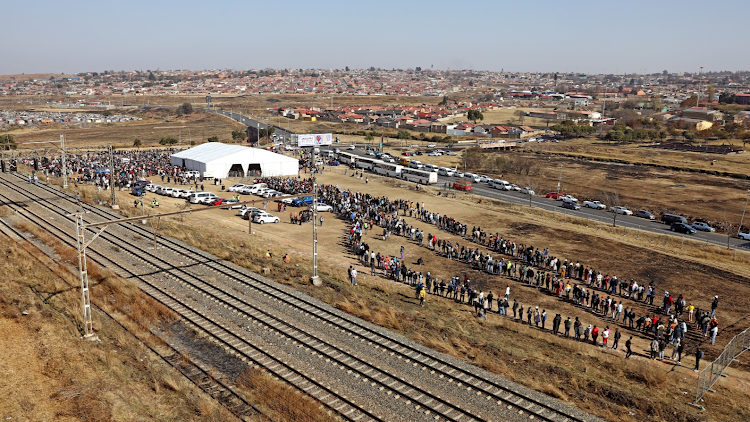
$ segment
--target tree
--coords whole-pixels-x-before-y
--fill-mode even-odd
[[[398,139],[406,139],[410,138],[410,133],[406,130],[403,129],[398,131],[397,136]]]
[[[371,142],[374,138],[372,134],[370,133],[368,133],[365,137],[364,139],[369,142],[370,140]]]
[[[161,139],[159,142],[160,145],[173,145],[177,143],[177,139],[176,139],[172,137],[163,137],[165,138],[161,138]]]
[[[467,118],[473,122],[476,123],[477,120],[483,120],[484,117],[480,110],[469,110],[467,114]]]
[[[715,97],[715,87],[713,81],[711,81],[708,86],[707,89],[706,97],[708,102],[713,102]]]
[[[186,102],[181,105],[177,107],[177,114],[178,116],[191,114],[193,112],[193,108],[191,104],[187,102]]]
[[[207,139],[208,142],[219,142],[219,140],[218,136],[215,135],[208,138]]]
[[[350,69],[347,65],[345,68],[346,73],[347,72],[351,71],[350,70]]]
[[[237,140],[244,141],[247,137],[246,133],[244,131],[238,130],[232,132],[232,138],[233,140]]]
[[[136,138],[133,142],[133,146],[137,148],[140,148],[142,145],[142,141],[138,138]]]

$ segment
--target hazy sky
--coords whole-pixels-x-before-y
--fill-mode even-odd
[[[582,0],[492,1],[306,1],[286,0],[78,1],[0,0],[0,74],[118,70],[175,69],[327,68],[421,68],[523,71],[573,71],[589,73],[669,72],[724,70],[750,70],[747,24],[742,23],[750,14],[750,0],[718,0],[714,1],[672,0],[586,1]]]

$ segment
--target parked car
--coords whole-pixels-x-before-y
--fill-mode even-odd
[[[568,202],[578,203],[578,199],[571,195],[565,195],[561,197],[557,199]]]
[[[350,150],[355,150],[356,148],[356,146],[352,144],[353,145],[349,145],[347,149]]]
[[[207,205],[216,206],[218,206],[223,205],[227,203],[227,199],[223,198],[216,198]]]
[[[375,151],[371,150],[368,150],[366,153],[366,155],[372,156],[376,156]]]
[[[617,214],[626,215],[633,215],[632,211],[623,206],[612,206],[614,207],[610,207],[610,211]]]
[[[563,197],[564,196],[562,193],[556,192],[548,192],[545,196],[546,198],[559,199]]]
[[[646,210],[638,210],[633,214],[637,217],[644,218],[651,220],[655,220],[655,215],[650,212]]]
[[[521,188],[521,194],[531,195],[531,196],[535,195],[535,191],[529,187],[525,187]]]
[[[448,168],[444,167],[440,167],[439,169],[438,167],[438,174],[442,176],[454,176],[455,173],[453,169]]]
[[[746,233],[739,232],[738,234],[738,238],[745,240],[750,240],[750,232]]]
[[[665,223],[666,224],[671,224],[677,222],[682,223],[687,225],[687,220],[686,218],[679,215],[673,214],[668,214],[666,213],[661,215],[661,221]]]
[[[460,178],[464,178],[464,173],[460,171],[455,171],[454,174],[454,176]]]
[[[480,182],[480,178],[478,175],[471,173],[467,173],[464,173],[464,178],[467,180],[469,180],[474,183],[478,183]]]
[[[253,222],[256,223],[260,224],[269,223],[277,223],[281,222],[279,218],[268,213],[260,213],[253,216]]]
[[[479,175],[479,182],[486,183],[493,179],[485,175]]]
[[[445,152],[446,155],[451,156],[456,156],[457,154],[457,153],[452,151],[449,151]]]
[[[510,190],[516,191],[520,191],[521,189],[518,185],[514,184],[511,184],[510,186]]]
[[[331,212],[333,211],[333,207],[330,205],[323,203],[318,203],[316,208],[318,212]]]
[[[696,229],[684,223],[678,222],[676,222],[671,224],[670,229],[671,231],[679,233],[691,234],[691,235],[696,233]]]
[[[593,201],[588,200],[583,202],[583,206],[589,208],[604,210],[606,209],[606,205],[597,200],[593,200]]]
[[[238,192],[238,190],[245,187],[247,185],[243,184],[235,184],[231,186],[228,189],[229,192]]]
[[[697,221],[696,221],[692,223],[692,227],[697,230],[709,232],[715,232],[715,229],[707,224],[708,223]]]
[[[581,206],[574,202],[567,201],[563,201],[561,205],[561,207],[562,207],[567,209],[578,210],[582,207]]]

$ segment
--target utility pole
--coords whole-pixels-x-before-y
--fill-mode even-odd
[[[115,175],[114,161],[113,150],[113,146],[109,144],[108,148],[110,161],[110,172],[109,176],[110,180],[111,202],[111,209],[120,209],[116,202]]]
[[[315,163],[317,158],[316,147],[312,146],[312,159],[310,168],[311,168],[313,183],[313,193],[312,216],[312,227],[313,233],[312,237],[313,259],[313,265],[311,281],[313,285],[318,286],[322,284],[318,275],[318,220],[317,222],[318,214],[317,210],[318,194],[317,173],[315,170]]]
[[[61,169],[63,180],[63,184],[62,189],[68,189],[67,176],[66,153],[65,138],[64,133],[60,135],[61,149]]]
[[[699,107],[701,91],[702,89],[702,80],[699,80],[699,88],[697,96],[696,105],[696,107]],[[702,72],[703,66],[701,66],[700,69],[699,78],[703,77],[702,76]]]

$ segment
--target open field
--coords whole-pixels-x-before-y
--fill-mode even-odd
[[[189,147],[191,141],[202,143],[212,136],[218,136],[221,142],[232,143],[231,131],[242,130],[246,127],[227,118],[211,113],[196,112],[188,116],[177,117],[174,110],[157,109],[147,112],[139,111],[124,111],[144,118],[140,121],[112,124],[89,124],[84,126],[55,124],[42,125],[37,129],[20,129],[11,132],[18,144],[36,141],[58,141],[61,134],[65,134],[68,146],[73,147],[92,145],[113,145],[117,147],[132,147],[136,137],[142,141],[142,148],[161,147],[158,142],[165,137],[172,137],[179,141],[176,147]],[[35,144],[31,148],[40,148],[54,146]]]
[[[185,216],[183,224],[174,219],[162,230],[253,270],[271,266],[271,276],[354,314],[402,333],[429,346],[568,401],[611,420],[639,421],[645,419],[671,421],[745,419],[750,413],[747,389],[750,383],[745,359],[717,384],[718,394],[707,396],[705,414],[686,406],[695,390],[695,373],[691,371],[692,356],[685,357],[682,366],[646,360],[647,341],[638,333],[625,329],[621,345],[632,334],[636,356],[625,362],[622,352],[607,350],[577,343],[491,314],[486,321],[476,319],[467,307],[430,295],[426,308],[418,308],[411,289],[360,269],[363,278],[358,289],[344,283],[347,265],[359,265],[343,246],[342,237],[346,227],[339,219],[327,218],[320,234],[321,271],[326,282],[322,289],[308,286],[310,245],[307,241],[310,227],[288,224],[288,213],[297,210],[289,208],[278,225],[253,226],[254,235],[247,235],[248,223],[234,216],[232,212],[218,209],[200,214],[200,229],[194,216]],[[393,181],[369,175],[370,182],[342,175],[342,168],[325,171],[321,181],[375,194],[421,201],[429,210],[459,216],[461,220],[526,244],[549,248],[553,255],[583,262],[607,273],[643,281],[655,280],[658,289],[684,295],[697,306],[707,308],[712,294],[719,293],[722,299],[719,317],[722,330],[715,346],[707,346],[707,361],[721,351],[721,345],[747,326],[745,311],[748,305],[750,263],[744,253],[735,259],[720,248],[703,249],[701,245],[686,244],[684,250],[674,241],[642,237],[586,226],[583,222],[563,221],[549,213],[529,213],[523,207],[499,208],[490,204],[472,204],[468,198],[448,199],[395,187]],[[618,325],[611,321],[604,321],[586,310],[510,280],[470,270],[466,265],[440,257],[402,238],[392,237],[383,243],[376,231],[365,238],[375,251],[393,255],[404,245],[409,265],[420,255],[426,264],[416,270],[427,271],[441,279],[468,273],[473,286],[498,293],[510,283],[513,297],[523,304],[546,308],[548,315],[578,316],[585,324]],[[269,247],[277,258],[289,252],[292,263],[270,262],[262,256]],[[181,201],[162,197],[160,213],[179,209]],[[466,244],[464,240],[440,231],[437,236]],[[634,302],[638,315],[655,310]],[[692,335],[686,353],[703,337]],[[239,256],[229,252],[239,248],[245,252]],[[141,212],[126,206],[127,214]]]

